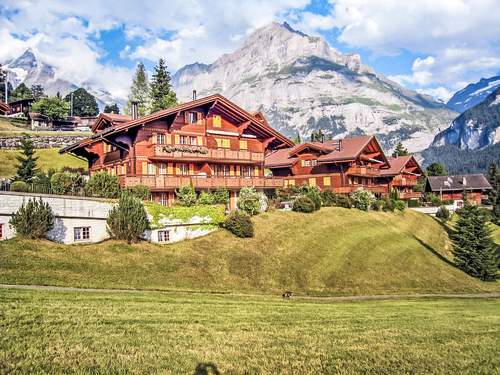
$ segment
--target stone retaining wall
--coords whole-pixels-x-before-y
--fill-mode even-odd
[[[62,148],[87,138],[83,136],[59,136],[55,135],[53,136],[32,136],[31,139],[36,149],[58,148]],[[0,137],[0,149],[16,149],[20,148],[22,136],[4,136]]]

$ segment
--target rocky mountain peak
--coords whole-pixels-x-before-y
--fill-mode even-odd
[[[28,70],[35,69],[38,65],[38,60],[34,51],[30,48],[28,48],[22,55],[15,59],[11,61],[8,65],[8,67],[12,69],[16,68]]]

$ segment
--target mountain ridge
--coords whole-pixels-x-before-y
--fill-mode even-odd
[[[447,103],[447,107],[457,112],[461,113],[470,108],[471,108],[480,103],[498,87],[500,87],[500,76],[494,76],[489,78],[482,78],[477,82],[468,84],[466,87],[458,91],[451,97]]]

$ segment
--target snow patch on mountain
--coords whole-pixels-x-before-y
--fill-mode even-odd
[[[500,87],[500,75],[488,78],[483,78],[479,81],[468,85],[463,89],[455,93],[451,99],[447,103],[447,107],[461,113],[470,108],[471,108],[480,103],[498,87]]]

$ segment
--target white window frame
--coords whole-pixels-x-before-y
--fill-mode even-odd
[[[89,226],[84,226],[80,227],[75,227],[73,228],[74,240],[76,242],[85,242],[90,240],[90,231],[91,227]]]
[[[190,111],[189,113],[188,111],[188,124],[196,124],[198,120],[199,114],[199,113],[194,111]]]
[[[158,230],[157,235],[157,239],[159,243],[170,242],[170,230],[169,230],[163,229],[165,230]]]
[[[157,133],[156,138],[157,136],[156,141],[156,143],[160,145],[163,145],[167,143],[165,143],[166,137],[164,133]]]

